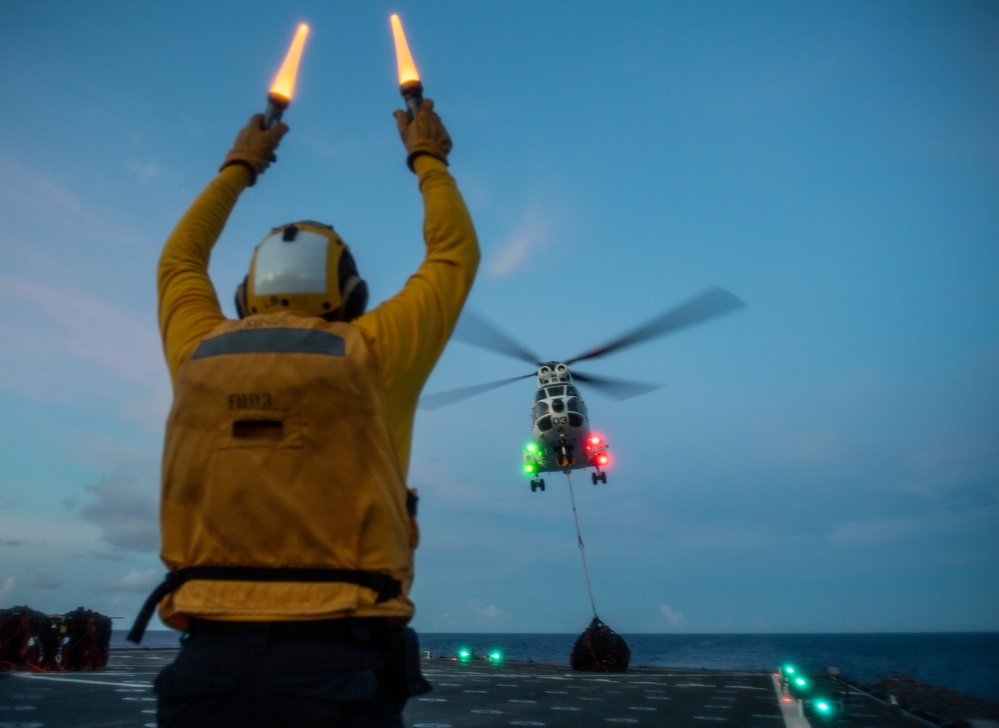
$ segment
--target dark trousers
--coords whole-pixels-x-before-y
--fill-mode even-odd
[[[305,728],[312,727],[403,728],[402,712],[407,696],[404,677],[400,676],[401,629],[388,628],[379,620],[332,620],[327,622],[255,623],[212,622],[197,620],[183,639],[177,659],[163,670],[154,682],[158,700],[158,725],[162,728]]]

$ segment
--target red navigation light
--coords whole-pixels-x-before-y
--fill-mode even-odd
[[[602,466],[607,464],[609,461],[609,457],[605,454],[600,454],[597,458],[597,463]]]
[[[597,435],[592,435],[589,439],[591,445],[599,445],[601,442],[601,438]]]

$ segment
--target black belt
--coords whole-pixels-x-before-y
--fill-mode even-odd
[[[168,573],[165,580],[150,594],[137,615],[135,622],[126,639],[134,643],[139,643],[156,607],[163,598],[190,580],[284,582],[334,582],[351,583],[371,589],[377,593],[376,604],[399,597],[402,593],[401,581],[385,573],[356,570],[321,568],[283,568],[196,566],[182,569]]]
[[[399,635],[403,627],[402,623],[396,624],[389,618],[349,618],[314,620],[242,622],[191,618],[186,632],[192,636],[245,636],[262,633],[275,637],[294,639],[331,640],[363,644],[376,644],[388,642],[391,638]]]

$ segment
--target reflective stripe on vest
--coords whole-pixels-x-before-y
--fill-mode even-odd
[[[343,338],[330,332],[312,329],[290,328],[261,328],[236,330],[202,341],[197,347],[192,358],[201,359],[214,356],[234,354],[263,353],[291,353],[312,354],[341,357],[345,355],[345,346]]]

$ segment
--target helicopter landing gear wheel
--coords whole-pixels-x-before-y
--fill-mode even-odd
[[[545,483],[544,479],[532,479],[531,483],[531,487],[532,493],[539,489],[544,492],[545,488]]]
[[[593,485],[600,483],[606,484],[607,480],[607,476],[606,472],[591,472],[591,477]]]

